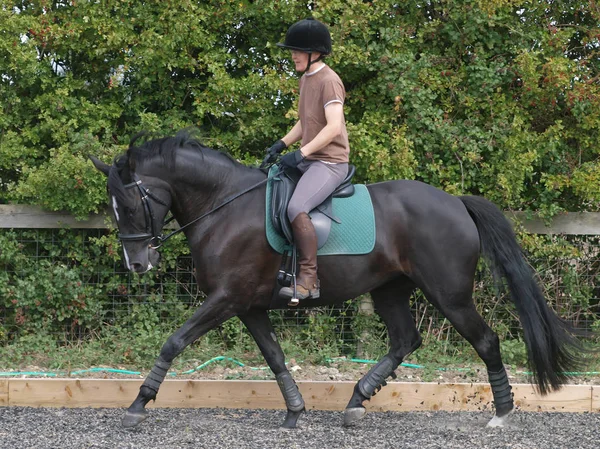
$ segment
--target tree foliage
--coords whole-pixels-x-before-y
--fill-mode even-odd
[[[363,182],[407,177],[422,180],[454,193],[483,195],[505,208],[532,210],[548,216],[561,210],[597,210],[600,202],[599,130],[600,126],[600,6],[593,0],[412,0],[405,2],[385,0],[333,0],[294,2],[287,0],[166,0],[161,2],[57,0],[0,0],[0,202],[38,203],[50,209],[68,209],[81,217],[105,202],[101,178],[85,158],[91,152],[109,160],[124,149],[130,136],[141,130],[166,134],[191,125],[201,129],[207,145],[227,151],[247,164],[255,164],[271,142],[283,135],[296,120],[297,78],[285,52],[276,47],[290,24],[311,14],[330,26],[335,50],[328,62],[343,78],[348,92],[346,110],[353,160]]]

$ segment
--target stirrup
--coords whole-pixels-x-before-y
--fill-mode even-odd
[[[308,295],[302,298],[298,297],[297,287],[293,284],[289,287],[282,287],[279,292],[279,296],[284,299],[288,298],[288,306],[293,307],[299,305],[300,299],[304,300],[311,299],[320,299],[320,286],[318,282],[317,287],[315,290],[305,289],[308,293]]]

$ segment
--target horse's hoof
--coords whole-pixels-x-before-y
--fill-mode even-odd
[[[285,421],[284,422],[281,427],[283,429],[293,429],[297,427],[297,423],[299,418],[301,415],[305,410],[306,409],[303,409],[299,411],[294,411],[288,410]]]
[[[142,412],[133,412],[127,411],[125,415],[122,420],[122,426],[125,428],[132,428],[138,425],[145,420],[148,416],[148,411],[144,409]]]
[[[497,428],[501,428],[508,424],[509,420],[509,417],[512,413],[512,409],[510,412],[500,417],[496,415],[488,422],[487,427]]]
[[[361,419],[365,416],[367,410],[363,407],[357,407],[353,408],[349,408],[345,409],[344,418],[344,426],[348,427],[353,425],[357,423]]]

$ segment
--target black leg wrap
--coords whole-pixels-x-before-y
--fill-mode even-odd
[[[156,361],[154,366],[142,385],[151,389],[157,392],[167,373],[172,363],[166,362],[159,357]]]
[[[514,408],[512,391],[512,388],[509,383],[505,369],[503,368],[498,372],[488,371],[488,376],[492,391],[497,414],[501,416]]]
[[[373,394],[386,384],[385,380],[394,373],[394,370],[398,367],[398,363],[388,355],[386,355],[374,366],[369,371],[364,377],[359,380],[358,384],[358,388],[361,394],[369,400]]]
[[[276,376],[276,380],[285,400],[287,409],[291,411],[296,412],[304,410],[305,404],[297,386],[291,375],[288,371],[284,371]]]

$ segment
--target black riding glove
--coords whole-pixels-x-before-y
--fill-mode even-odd
[[[270,154],[280,154],[287,146],[283,140],[277,140],[271,147],[267,149],[267,153]]]
[[[278,155],[288,146],[281,140],[277,140],[272,146],[267,149],[267,153],[260,167],[265,167],[270,164],[274,163],[277,159]]]
[[[288,153],[281,157],[280,161],[280,165],[284,168],[296,168],[297,166],[304,158],[300,150],[293,151],[295,152]]]

